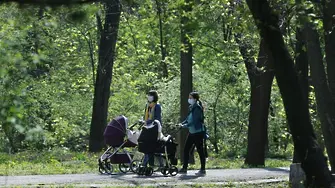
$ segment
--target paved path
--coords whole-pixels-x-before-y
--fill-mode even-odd
[[[219,184],[225,184],[235,182],[242,182],[255,183],[260,182],[283,181],[288,179],[289,173],[289,168],[252,168],[250,169],[219,169],[207,170],[206,176],[197,176],[194,174],[198,171],[188,171],[188,175],[183,175],[179,174],[174,177],[165,177],[160,173],[154,173],[151,177],[141,176],[132,173],[124,174],[107,175],[93,174],[77,174],[55,175],[39,175],[17,176],[0,176],[0,187],[19,186],[25,187],[28,186],[33,186],[37,187],[43,185],[74,185],[86,187],[101,187],[114,185],[118,186],[153,185],[167,185],[190,184],[206,184],[210,183]]]

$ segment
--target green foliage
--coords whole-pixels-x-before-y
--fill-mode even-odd
[[[210,133],[209,151],[213,151],[215,140],[218,144],[219,157],[236,158],[241,161],[246,153],[248,120],[250,104],[250,86],[244,62],[235,39],[237,33],[250,47],[249,51],[255,54],[251,58],[257,59],[259,42],[258,32],[245,2],[237,4],[227,0],[196,1],[191,12],[187,13],[181,11],[185,1],[158,1],[162,12],[162,38],[166,56],[163,62],[167,65],[168,77],[163,78],[163,69],[161,49],[161,39],[159,27],[158,6],[154,0],[134,1],[122,1],[122,10],[117,43],[117,53],[114,64],[108,113],[108,121],[121,113],[130,119],[130,123],[134,123],[143,116],[147,91],[156,88],[160,97],[159,101],[162,106],[164,133],[173,133],[175,124],[180,122],[180,99],[180,88],[180,16],[186,16],[190,21],[188,26],[193,29],[189,36],[193,46],[193,81],[194,89],[199,91],[205,107],[206,124]],[[31,149],[41,150],[59,147],[73,151],[86,151],[90,127],[95,77],[98,59],[99,33],[96,20],[102,6],[97,4],[90,4],[67,8],[32,7],[20,8],[13,4],[0,4],[1,25],[0,32],[0,150],[7,152]],[[269,119],[269,141],[268,156],[286,158],[292,156],[292,144],[278,87],[274,83],[272,93],[271,104],[272,110]],[[292,47],[289,52],[293,53],[295,40],[295,27],[299,22],[295,16],[302,10],[294,7],[294,1],[284,2],[279,0],[284,10],[289,10],[287,17],[293,16],[287,26],[286,41]],[[321,133],[315,108],[311,108],[312,121],[316,126],[319,136]],[[304,4],[303,10],[309,8],[317,10],[317,6],[312,4]],[[308,18],[318,21],[311,13]],[[317,22],[318,30],[322,27],[321,22]],[[212,165],[217,167],[225,164],[219,163]],[[218,125],[215,133],[214,123]],[[315,105],[312,95],[311,104]],[[60,164],[54,163],[55,168]]]

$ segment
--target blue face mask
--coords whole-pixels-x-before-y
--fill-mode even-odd
[[[193,105],[195,103],[195,99],[188,99],[188,103],[191,105]]]

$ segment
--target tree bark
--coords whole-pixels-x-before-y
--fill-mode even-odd
[[[308,65],[308,60],[306,50],[306,45],[305,40],[303,36],[302,26],[303,22],[301,19],[301,16],[299,16],[298,19],[300,26],[297,27],[296,35],[296,39],[295,54],[295,68],[298,75],[298,78],[299,82],[302,92],[303,96],[303,100],[307,101],[308,105],[309,103],[309,89],[308,70],[309,72]],[[301,161],[298,156],[296,150],[294,150],[293,159],[293,163],[300,163]],[[296,0],[297,5],[301,5],[301,0]]]
[[[190,20],[184,13],[182,13],[181,22],[181,42],[182,46],[180,52],[180,59],[181,63],[180,70],[181,74],[180,91],[180,117],[182,121],[187,117],[188,113],[188,107],[189,105],[187,100],[189,95],[193,88],[192,73],[192,60],[193,62],[192,56],[193,52],[192,51],[192,45],[190,39],[191,35]],[[188,129],[183,129],[179,135],[179,145],[181,161],[183,162],[183,151],[186,140],[188,133]],[[181,10],[187,12],[192,12],[192,5],[191,0],[185,0],[185,3]]]
[[[318,187],[330,187],[331,177],[325,158],[316,140],[315,134],[309,117],[308,104],[302,97],[303,95],[300,87],[298,78],[294,68],[294,63],[290,55],[284,42],[282,34],[278,25],[278,16],[273,11],[266,0],[247,0],[247,3],[251,12],[260,31],[260,35],[265,41],[274,58],[275,74],[284,104],[287,120],[293,139],[294,145],[302,161],[302,167],[306,174],[307,178],[307,185],[311,185],[313,181]]]
[[[162,13],[161,2],[158,1],[160,0],[156,0],[157,12],[159,20],[159,26],[160,36],[160,40],[161,58],[161,63],[163,75],[164,78],[167,78],[168,76],[168,70],[166,62],[166,58],[167,54],[165,44],[164,45],[163,29],[162,16],[161,18]]]
[[[332,97],[333,102],[335,103],[335,0],[322,0],[323,8],[323,24],[324,28],[325,44],[326,59],[327,65],[327,73],[329,86]]]
[[[324,140],[331,166],[333,172],[335,169],[335,131],[334,127],[335,123],[335,110],[334,105],[328,85],[326,76],[325,69],[323,62],[323,57],[320,45],[319,36],[317,31],[310,22],[304,29],[304,32],[307,44],[308,59],[311,69],[312,82],[315,88],[315,92],[317,105],[317,109],[321,124]]]
[[[118,31],[119,22],[120,18],[120,4],[119,0],[113,0],[105,3],[105,21],[104,26],[101,32],[99,51],[99,57],[96,80],[94,90],[93,110],[90,130],[89,149],[92,152],[98,152],[102,149],[104,145],[104,141],[103,136],[104,129],[107,123],[108,102],[110,95],[110,87],[112,79],[112,73],[113,65],[115,57],[115,50]]]
[[[265,49],[265,45],[264,40],[261,40],[260,47],[259,56],[257,66],[253,59],[254,53],[251,45],[241,39],[241,34],[236,34],[235,39],[237,42],[246,67],[250,83],[251,90],[250,105],[249,116],[248,137],[248,141],[247,156],[245,162],[246,164],[255,166],[260,165],[264,165],[265,161],[265,151],[267,147],[268,143],[268,135],[267,131],[268,127],[268,118],[270,103],[271,93],[271,89],[274,76],[274,72],[269,69],[273,69],[273,60],[270,54],[269,50]],[[264,66],[266,72],[260,71],[260,68]]]
[[[266,48],[264,40],[261,40],[260,47],[259,56],[258,54],[257,71],[253,76],[253,82],[250,82],[251,86],[251,96],[250,100],[251,102],[249,114],[248,139],[247,154],[245,162],[246,164],[255,166],[260,165],[264,166],[265,162],[265,150],[267,142],[268,131],[268,118],[270,101],[272,84],[274,76],[273,68],[270,67],[273,65],[273,60],[271,55]],[[261,69],[264,68],[264,70]]]

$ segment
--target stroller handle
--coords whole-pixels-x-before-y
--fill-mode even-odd
[[[134,129],[132,128],[134,127],[139,123],[137,122],[133,124],[129,127],[130,130]]]

